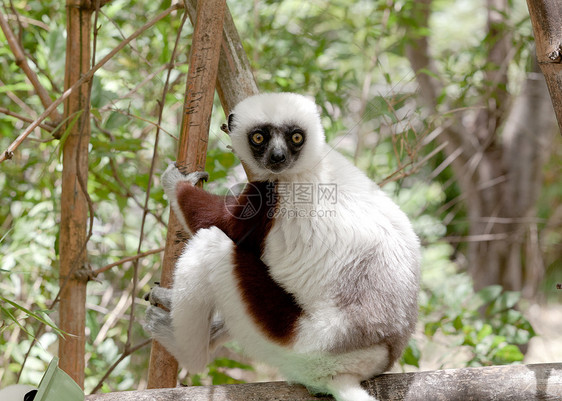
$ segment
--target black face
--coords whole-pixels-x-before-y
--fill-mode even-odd
[[[267,124],[256,126],[248,132],[248,143],[255,159],[261,166],[273,172],[278,173],[290,167],[298,158],[301,150],[306,140],[306,132],[298,126],[293,124],[278,126]]]

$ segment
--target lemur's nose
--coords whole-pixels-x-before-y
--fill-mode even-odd
[[[280,149],[274,149],[271,154],[270,157],[270,161],[273,163],[281,163],[285,161],[286,159],[285,153]]]

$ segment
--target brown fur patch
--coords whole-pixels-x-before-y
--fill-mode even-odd
[[[281,344],[290,344],[294,339],[298,320],[303,311],[293,296],[271,277],[268,266],[264,264],[261,258],[266,238],[274,222],[272,216],[278,201],[275,183],[257,182],[250,183],[239,197],[222,197],[211,194],[188,183],[180,182],[176,189],[179,206],[190,229],[195,233],[198,229],[216,226],[235,242],[235,250],[233,258],[234,272],[242,298],[249,313],[258,327],[271,339]]]

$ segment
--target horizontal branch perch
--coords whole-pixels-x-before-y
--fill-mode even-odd
[[[366,389],[380,401],[395,400],[413,401],[444,400],[484,401],[521,400],[531,401],[540,400],[562,400],[562,362],[553,364],[515,365],[456,369],[396,374],[385,374],[363,383]],[[161,389],[89,395],[85,401],[147,401],[158,400],[177,401],[181,400],[204,401],[293,401],[333,400],[331,397],[312,397],[304,387],[283,382],[264,383]]]

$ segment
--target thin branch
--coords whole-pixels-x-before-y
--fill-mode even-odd
[[[441,240],[451,243],[479,242],[501,241],[507,239],[512,235],[509,233],[499,233],[497,234],[482,234],[478,235],[458,236],[450,236],[442,237]]]
[[[143,206],[130,189],[121,179],[114,158],[110,157],[109,162],[110,167],[113,173],[113,176],[119,187],[124,190],[125,193],[124,196],[133,200],[138,207],[142,210],[144,210]],[[107,130],[102,127],[101,126],[98,120],[94,118],[94,123],[98,130],[109,138],[112,143],[115,140],[113,135]],[[147,211],[161,224],[165,227],[168,225],[163,221],[161,216],[155,213],[150,210]],[[107,182],[104,178],[98,175],[94,172],[98,180]]]
[[[96,276],[116,266],[118,266],[128,262],[135,261],[141,258],[164,251],[164,247],[156,249],[137,254],[136,255],[124,258],[116,262],[107,265],[101,268],[97,269],[92,272],[93,275]]]
[[[13,92],[9,90],[5,90],[4,92],[8,98],[9,98],[23,110],[27,112],[31,116],[35,116],[37,115],[35,111],[31,108],[21,99]],[[6,86],[6,85],[1,79],[0,82],[0,86]]]
[[[413,159],[408,163],[404,165],[382,180],[378,185],[382,187],[389,182],[396,181],[414,174],[421,168],[426,165],[427,161],[434,157],[449,144],[446,142],[440,145],[426,156],[420,161],[416,163],[413,162]],[[411,166],[409,170],[406,169]]]
[[[12,158],[14,152],[34,129],[38,127],[41,122],[50,115],[52,111],[66,99],[78,88],[83,84],[92,78],[96,71],[106,64],[110,60],[129,43],[159,21],[174,11],[183,7],[183,5],[179,3],[173,5],[145,24],[117,46],[101,60],[91,69],[87,72],[46,109],[16,140],[0,155],[0,162]]]
[[[171,74],[174,65],[174,61],[184,25],[187,20],[187,12],[184,12],[176,37],[166,78],[159,104],[159,111],[157,127],[154,144],[146,193],[138,245],[137,253],[139,253],[142,246],[144,231],[148,208],[148,203],[150,199],[150,194],[153,176],[157,158],[157,154],[160,132],[160,128],[163,116],[163,111]],[[136,294],[136,286],[138,278],[138,259],[134,263],[132,298],[130,313],[131,316],[127,333],[127,338],[126,349],[130,344],[133,326],[135,306],[134,298]]]
[[[6,37],[9,46],[15,58],[16,65],[18,65],[23,71],[31,83],[45,108],[47,108],[53,104],[53,102],[45,88],[41,84],[37,75],[30,67],[23,51],[18,41],[10,27],[2,12],[0,10],[0,26]],[[50,111],[49,115],[53,122],[58,123],[62,118],[55,107]]]
[[[108,20],[113,26],[117,31],[123,40],[126,37],[122,30],[120,25],[114,21],[114,20],[101,10],[100,11],[100,12],[103,16],[107,18]],[[132,44],[131,42],[130,47],[132,49],[133,53],[137,55],[142,63],[147,63],[145,64],[149,66],[149,70],[152,66],[148,59],[137,49],[133,43]]]
[[[9,0],[11,10],[13,14],[6,14],[6,18],[9,20],[13,19],[17,21],[19,28],[18,34],[20,47],[21,47],[25,54],[26,59],[34,64],[38,72],[44,77],[49,80],[52,89],[57,93],[61,93],[57,83],[53,79],[48,71],[41,67],[36,59],[27,51],[23,45],[22,35],[27,29],[29,25],[34,25],[49,32],[50,30],[49,26],[43,22],[22,16],[18,13],[13,4],[13,0]]]
[[[3,107],[0,107],[0,113],[10,116],[27,123],[32,123],[34,120],[26,116],[10,111],[10,110]],[[45,131],[52,132],[54,129],[54,127],[44,124],[39,124],[39,127],[45,130]]]
[[[21,21],[21,25],[25,27],[25,26],[32,25],[40,28],[48,32],[50,31],[50,27],[45,23],[41,21],[27,17],[21,15],[15,12],[12,13],[14,14],[5,14],[5,17],[8,21],[13,19],[17,21]],[[13,9],[11,6],[12,10],[13,12]]]
[[[147,123],[156,127],[161,131],[168,135],[170,137],[177,141],[178,139],[179,138],[167,130],[165,129],[157,122],[152,121],[147,118],[133,114],[128,111],[120,109],[110,109],[112,108],[108,109],[115,112],[117,112],[126,116],[132,117],[139,120]]]
[[[120,100],[128,98],[134,94],[150,81],[164,70],[169,67],[166,63],[152,72],[147,76],[138,84],[127,92],[126,94],[122,95],[115,99],[113,99],[106,105],[99,108],[100,113],[113,108],[117,108],[116,103]]]

